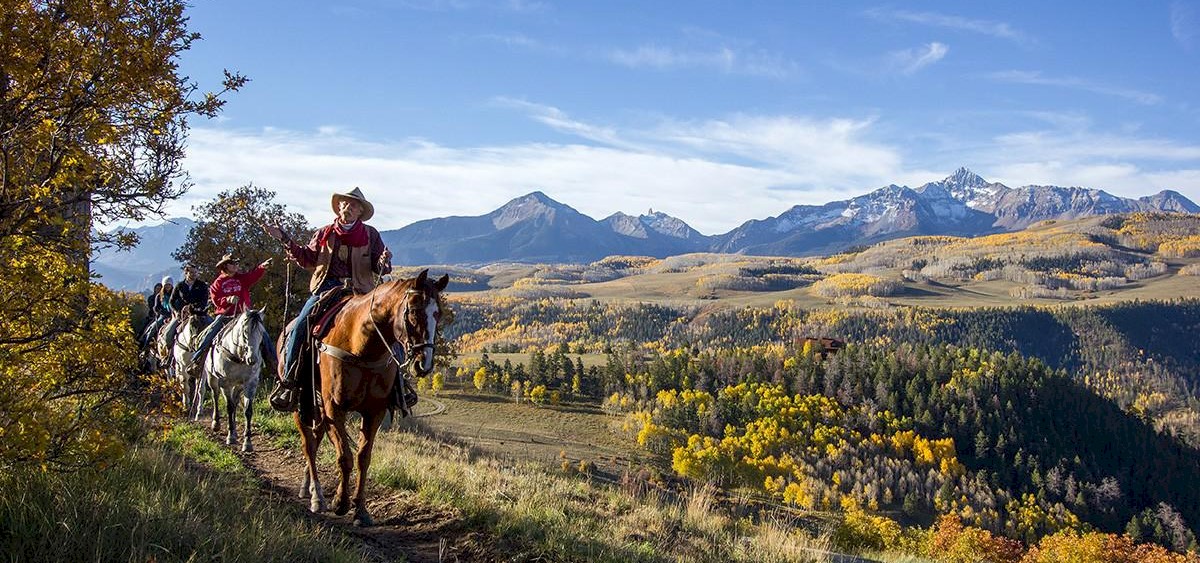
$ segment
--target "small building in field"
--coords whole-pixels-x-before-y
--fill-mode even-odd
[[[804,337],[797,340],[797,346],[802,349],[809,345],[816,352],[816,356],[823,361],[830,355],[835,354],[846,346],[845,342],[839,339],[826,337]]]

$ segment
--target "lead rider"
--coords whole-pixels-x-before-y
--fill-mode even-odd
[[[309,332],[308,318],[323,292],[346,284],[358,295],[368,293],[377,286],[382,276],[391,272],[391,253],[375,228],[365,224],[374,214],[374,207],[365,197],[358,187],[349,192],[332,194],[331,206],[336,216],[334,222],[319,229],[305,247],[296,243],[276,225],[261,225],[266,233],[283,244],[289,258],[300,266],[313,271],[310,283],[311,295],[297,315],[294,329],[288,336],[284,353],[284,372],[278,388],[271,398],[272,405],[283,410],[292,410],[296,403],[294,389],[296,384],[298,359],[303,336]]]

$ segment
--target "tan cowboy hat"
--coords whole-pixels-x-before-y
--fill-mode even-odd
[[[374,210],[373,205],[367,201],[360,188],[356,187],[347,193],[333,193],[331,200],[331,207],[336,215],[338,211],[338,205],[339,199],[352,199],[358,201],[362,206],[363,210],[359,220],[364,222],[368,220],[373,216]]]
[[[226,254],[222,256],[221,260],[216,263],[215,269],[220,273],[226,264],[240,262],[231,254]]]

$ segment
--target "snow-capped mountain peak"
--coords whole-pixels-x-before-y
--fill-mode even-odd
[[[942,180],[928,183],[918,188],[917,191],[924,194],[932,190],[940,190],[969,207],[978,210],[989,210],[1008,188],[1002,184],[989,182],[965,167],[960,167],[954,173]]]

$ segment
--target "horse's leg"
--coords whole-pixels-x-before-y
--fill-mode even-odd
[[[195,421],[199,421],[203,413],[203,407],[205,399],[205,389],[208,388],[207,378],[203,374],[196,380],[195,389],[195,399],[194,403],[196,410],[193,419]],[[214,403],[215,401],[215,391],[214,394]]]
[[[374,522],[367,509],[365,500],[366,482],[375,439],[384,416],[384,412],[363,413],[359,439],[359,448],[357,454],[358,473],[353,501],[355,509],[354,524],[360,526],[373,526]]]
[[[209,376],[208,387],[212,394],[213,400],[213,411],[211,427],[213,431],[219,430],[220,414],[220,395],[224,394],[224,389],[218,384],[214,384],[215,382],[212,376]]]
[[[226,445],[233,445],[237,434],[236,429],[236,407],[240,393],[240,388],[236,386],[232,386],[223,390],[223,394],[226,402],[226,410],[228,422],[228,426],[226,440]]]
[[[325,420],[329,427],[329,439],[333,442],[333,446],[337,451],[338,477],[338,483],[336,496],[337,500],[333,507],[333,513],[341,516],[350,511],[350,471],[354,469],[354,460],[350,453],[350,437],[346,431],[346,413],[337,411],[331,403],[325,403]]]
[[[315,430],[301,420],[299,413],[295,413],[294,419],[300,432],[302,445],[305,457],[305,472],[303,482],[299,494],[300,498],[306,498],[310,500],[309,509],[314,513],[327,511],[328,507],[319,480],[316,463],[317,453],[325,432],[325,425],[321,422]]]
[[[251,434],[254,396],[256,392],[256,388],[253,381],[251,384],[243,389],[243,395],[242,399],[245,421],[245,429],[243,435],[243,439],[242,452],[253,452],[253,447],[251,441]]]

